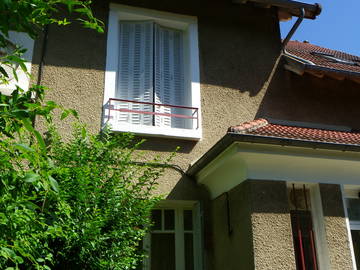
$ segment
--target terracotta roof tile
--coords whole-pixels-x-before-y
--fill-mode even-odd
[[[360,57],[339,51],[321,47],[307,42],[291,41],[286,45],[286,51],[291,54],[304,59],[312,62],[317,66],[329,68],[339,70],[355,72],[360,72]],[[346,61],[351,63],[340,63],[333,58],[339,59],[341,61]],[[327,57],[327,55],[331,57]]]
[[[242,124],[237,126],[233,126],[228,129],[228,132],[243,134],[263,136],[271,138],[282,138],[298,140],[317,142],[323,142],[339,144],[343,144],[360,145],[360,133],[346,132],[301,127],[286,125],[271,124],[267,120],[263,119],[258,119],[250,122],[246,122]]]

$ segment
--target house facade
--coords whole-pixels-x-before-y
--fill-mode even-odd
[[[94,1],[93,8],[96,17],[105,22],[106,34],[99,34],[73,23],[65,29],[50,25],[44,35],[35,42],[30,62],[33,81],[51,88],[46,98],[78,111],[81,119],[96,134],[107,123],[116,132],[133,132],[140,138],[147,138],[142,147],[146,159],[152,159],[156,155],[166,157],[179,146],[179,151],[159,181],[158,193],[166,197],[153,212],[154,229],[144,242],[144,247],[150,255],[142,268],[155,270],[224,269],[356,269],[357,242],[357,218],[359,183],[357,178],[360,158],[358,149],[360,142],[357,101],[360,96],[357,64],[357,59],[316,48],[307,48],[312,44],[290,42],[284,51],[279,29],[279,21],[304,15],[305,19],[315,19],[321,10],[320,6],[292,1],[227,1],[166,1],[116,0],[110,1]],[[61,134],[68,136],[68,122],[59,122]],[[354,64],[338,62],[345,59]]]

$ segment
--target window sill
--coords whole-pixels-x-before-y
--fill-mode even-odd
[[[201,129],[192,129],[170,128],[163,127],[147,126],[120,124],[122,125],[117,125],[112,125],[110,129],[114,132],[129,132],[138,135],[148,136],[153,137],[164,137],[178,139],[197,141],[201,140],[202,134]]]

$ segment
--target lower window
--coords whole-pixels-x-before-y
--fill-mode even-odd
[[[145,262],[144,269],[149,270],[196,270],[201,268],[201,257],[200,250],[201,252],[199,229],[199,217],[197,207],[184,207],[171,208],[165,208],[154,209],[152,212],[153,227],[151,232],[145,241],[144,246],[149,254],[147,261]]]
[[[350,225],[352,242],[353,246],[354,254],[356,262],[357,269],[360,269],[360,199],[356,198],[348,198],[346,201],[348,214]]]
[[[295,188],[295,184],[291,187],[293,188],[289,188],[289,198],[291,221],[293,236],[294,249],[295,251],[296,266],[298,270],[318,270],[317,260],[315,240],[312,218],[310,200],[310,194],[309,189],[307,189],[305,185]]]

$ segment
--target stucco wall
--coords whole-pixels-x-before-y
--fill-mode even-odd
[[[328,248],[329,252],[330,262],[331,269],[338,270],[353,269],[352,265],[352,261],[349,244],[350,244],[346,227],[344,210],[343,206],[342,195],[339,185],[329,184],[319,184],[323,210],[324,218],[325,231]]]
[[[266,88],[266,82],[273,68],[276,59],[280,51],[280,41],[277,17],[275,10],[255,8],[250,5],[236,5],[227,0],[202,2],[189,0],[178,2],[156,0],[150,1],[141,1],[133,0],[116,2],[179,13],[193,15],[198,17],[200,61],[202,118],[203,138],[198,142],[158,138],[148,138],[148,142],[142,146],[150,159],[157,154],[166,156],[178,146],[182,147],[172,162],[186,170],[189,164],[206,152],[217,141],[225,134],[228,127],[246,121],[254,119]],[[66,107],[74,108],[92,132],[98,132],[100,128],[103,97],[106,49],[106,34],[99,34],[83,28],[75,23],[65,28],[61,28],[53,25],[49,27],[47,46],[45,51],[43,75],[41,83],[50,88],[47,98],[55,101]],[[199,191],[190,180],[180,176],[176,171],[168,170],[160,182],[158,193],[169,194],[169,198],[193,199],[199,197]],[[93,8],[97,17],[107,23],[109,5],[108,1],[97,1]],[[35,79],[42,45],[42,39],[36,43],[33,71]],[[67,120],[59,124],[61,133],[68,137],[70,128]]]
[[[252,231],[249,195],[249,183],[244,182],[233,189],[226,194],[224,193],[212,202],[212,207],[213,247],[213,262],[214,270],[218,270],[227,269],[231,270],[236,269],[249,270],[254,269],[254,252],[252,240]]]
[[[276,269],[296,269],[293,244],[290,214],[287,192],[286,181],[277,181],[251,180],[250,185],[251,215],[252,228],[253,232],[253,237],[255,269],[259,270]]]
[[[279,181],[247,180],[231,190],[227,194],[223,194],[214,200],[212,210],[214,253],[214,265],[216,270],[227,269],[255,269],[259,270],[278,269],[296,269],[293,245],[289,207],[285,182]]]

